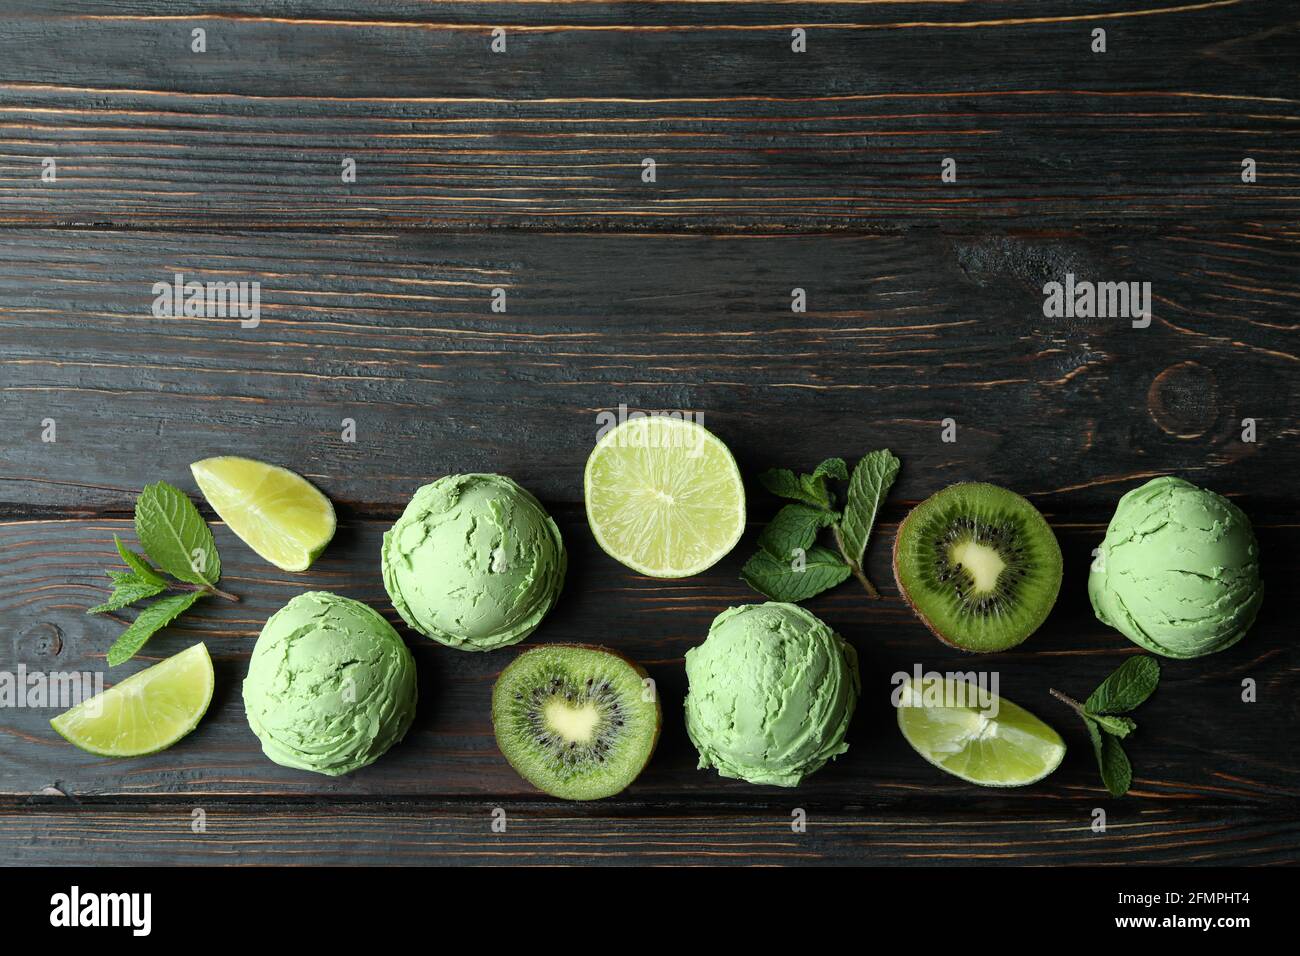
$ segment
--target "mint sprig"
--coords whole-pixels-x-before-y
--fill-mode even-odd
[[[111,647],[106,658],[111,667],[130,659],[155,633],[169,624],[201,598],[211,594],[235,602],[239,598],[216,587],[222,568],[211,531],[189,498],[174,486],[161,482],[146,487],[136,501],[135,528],[145,556],[131,550],[114,534],[115,545],[128,571],[109,569],[105,572],[115,586],[108,600],[86,611],[89,615],[118,610],[166,592],[181,592],[166,595],[142,610]]]
[[[846,462],[840,458],[825,459],[809,474],[798,474],[788,469],[772,469],[761,474],[758,481],[772,494],[796,502],[782,507],[758,538],[759,550],[742,568],[741,576],[751,587],[773,600],[799,602],[840,584],[850,576],[856,576],[872,599],[879,599],[879,594],[862,569],[867,542],[881,505],[898,472],[900,462],[887,450],[874,451],[860,460],[850,476]],[[837,499],[831,480],[849,481],[843,512],[836,510]],[[831,528],[837,550],[814,544],[824,528]]]
[[[1121,715],[1136,708],[1157,689],[1161,671],[1156,660],[1148,656],[1139,656],[1126,661],[1103,681],[1083,704],[1052,688],[1050,693],[1076,711],[1083,720],[1088,731],[1104,784],[1113,797],[1123,796],[1131,788],[1132,772],[1129,760],[1120,742],[1138,727],[1133,719]]]

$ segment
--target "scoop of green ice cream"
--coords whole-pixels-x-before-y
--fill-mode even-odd
[[[849,747],[843,740],[860,692],[857,658],[853,648],[819,619],[801,607],[783,602],[730,608],[715,619],[703,644],[686,652],[686,667],[689,689],[685,705],[687,732],[700,754],[699,768],[716,767],[720,775],[755,783],[792,787]]]
[[[1241,639],[1253,623],[1262,603],[1258,548],[1249,518],[1235,505],[1219,495],[1174,477],[1159,477],[1125,494],[1119,503],[1089,577],[1089,594],[1097,619],[1123,632],[1130,640],[1156,654],[1174,658],[1192,658],[1223,650]]]
[[[247,718],[267,757],[279,765],[337,776],[369,765],[404,736],[414,717],[417,695],[414,658],[392,626],[368,605],[326,592],[306,592],[294,598],[265,623],[254,649],[243,690]]]
[[[420,488],[383,540],[382,567],[385,586],[399,615],[414,629],[449,646],[466,650],[485,651],[517,643],[533,632],[553,606],[564,582],[567,558],[557,526],[534,497],[507,477],[489,474],[450,475]]]

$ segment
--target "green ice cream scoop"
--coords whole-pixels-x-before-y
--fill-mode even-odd
[[[849,747],[843,740],[861,689],[854,649],[819,619],[802,608],[785,602],[732,607],[715,618],[705,642],[685,653],[689,688],[685,705],[687,732],[699,752],[699,768],[716,767],[720,775],[754,783],[792,787]]]
[[[243,690],[247,718],[267,757],[283,766],[337,776],[369,765],[403,737],[413,720],[417,696],[415,664],[411,653],[389,622],[367,605],[326,592],[306,592],[294,598],[267,621],[254,648]]]
[[[412,628],[448,646],[470,651],[486,651],[517,643],[533,632],[555,603],[563,585],[567,558],[558,528],[533,496],[507,477],[490,474],[451,475],[419,488],[399,519],[384,536],[382,555],[383,580],[396,610]]]
[[[1249,518],[1235,505],[1219,495],[1175,477],[1158,477],[1122,496],[1089,576],[1089,594],[1097,619],[1123,632],[1131,641],[1157,654],[1174,658],[1193,658],[1223,650],[1241,639],[1253,623],[1263,600],[1258,547]]]

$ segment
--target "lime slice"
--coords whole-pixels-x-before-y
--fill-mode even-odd
[[[1055,730],[1024,709],[994,694],[979,696],[974,684],[936,677],[926,677],[918,684],[909,678],[900,689],[899,726],[905,738],[920,755],[935,766],[970,783],[993,787],[1023,786],[1039,781],[1054,771],[1064,757],[1065,744]]]
[[[586,462],[584,486],[588,520],[596,540],[606,553],[633,570],[653,577],[676,578],[697,574],[715,564],[736,545],[745,527],[745,492],[735,460],[724,444],[701,425],[680,418],[653,416],[630,419],[602,436]]]
[[[191,465],[192,474],[207,501],[232,531],[261,557],[282,570],[297,572],[307,570],[333,537],[336,529],[335,511],[328,498],[298,474],[283,468],[251,459],[227,456],[201,460]]]
[[[131,757],[154,753],[169,747],[191,732],[206,712],[212,697],[214,680],[211,660],[204,643],[198,644],[133,675],[100,694],[81,703],[51,720],[51,726],[68,741],[83,750],[100,756]]]

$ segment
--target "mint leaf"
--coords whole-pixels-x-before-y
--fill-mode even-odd
[[[834,503],[834,496],[826,483],[828,478],[848,479],[847,468],[842,458],[830,458],[820,463],[811,475],[807,474],[797,475],[789,469],[771,469],[759,475],[759,482],[770,492],[776,496],[803,502],[823,510],[830,510]]]
[[[1084,704],[1085,709],[1095,714],[1113,714],[1131,711],[1147,699],[1156,689],[1160,676],[1160,667],[1153,657],[1143,655],[1127,660],[1101,683]]]
[[[1137,724],[1132,718],[1099,713],[1100,706],[1131,710],[1147,698],[1154,689],[1159,675],[1158,665],[1150,667],[1139,662],[1146,660],[1155,665],[1151,658],[1135,658],[1128,661],[1108,677],[1084,705],[1055,689],[1049,693],[1076,711],[1082,718],[1089,734],[1104,784],[1113,796],[1122,796],[1131,788],[1132,767],[1120,741],[1136,730]]]
[[[178,489],[163,481],[145,487],[136,502],[135,515],[136,533],[146,553],[159,568],[178,579],[189,583],[212,586],[219,580],[221,572],[220,561],[211,532],[190,499]]]
[[[826,483],[826,475],[818,473],[811,475],[804,474],[799,476],[799,484],[804,496],[803,500],[810,502],[817,507],[828,510],[832,508],[834,503],[834,497]]]
[[[861,568],[868,539],[881,505],[899,472],[900,462],[889,450],[873,451],[862,458],[852,473],[840,528],[846,559]]]
[[[1122,746],[1115,737],[1102,732],[1094,719],[1084,717],[1087,726],[1104,785],[1113,797],[1123,796],[1130,789],[1132,777],[1131,766]]]
[[[1087,716],[1097,724],[1107,733],[1118,737],[1123,738],[1136,729],[1136,722],[1129,717],[1100,715],[1090,712]]]
[[[114,534],[114,542],[121,558],[131,569],[135,576],[142,580],[164,586],[167,580],[151,568],[142,556],[128,549],[122,542],[118,535]]]
[[[1104,735],[1096,721],[1084,715],[1083,719],[1089,735],[1099,767],[1100,769],[1102,765],[1102,743]]]
[[[818,465],[811,476],[814,480],[826,477],[842,480],[849,480],[846,462],[841,458],[831,458],[825,460]]]
[[[779,497],[799,499],[802,493],[797,477],[791,470],[775,468],[762,472],[759,476],[759,481],[766,490]]]
[[[107,654],[107,662],[111,667],[129,660],[140,650],[152,635],[170,623],[207,592],[195,590],[162,598],[142,611],[131,625],[120,635]]]
[[[852,571],[838,554],[825,547],[815,546],[806,549],[801,570],[795,570],[795,558],[791,555],[781,558],[765,550],[759,551],[742,567],[741,576],[749,586],[773,600],[794,603],[805,600],[843,582]]]
[[[776,496],[806,503],[822,509],[830,507],[824,487],[805,487],[804,480],[810,476],[797,476],[788,469],[771,469],[759,474],[759,481],[765,489]]]
[[[1122,746],[1116,737],[1106,734],[1102,740],[1101,772],[1103,781],[1112,796],[1119,797],[1125,795],[1131,787],[1132,779],[1132,771],[1130,762]]]
[[[131,574],[123,574],[119,572],[117,576],[113,577],[115,588],[107,601],[87,610],[86,614],[96,614],[120,609],[141,600],[161,593],[166,587],[165,582],[156,583]]]
[[[814,544],[818,531],[830,524],[834,517],[833,513],[800,503],[783,506],[768,524],[758,538],[759,547],[781,560],[792,560],[791,550],[798,548],[806,550]]]

